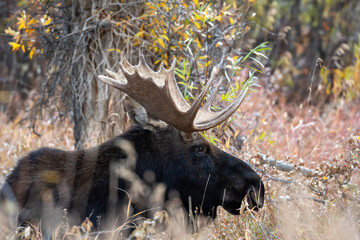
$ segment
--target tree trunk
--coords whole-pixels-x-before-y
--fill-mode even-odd
[[[70,90],[65,94],[65,98],[70,97],[71,101],[70,108],[73,113],[74,129],[75,147],[79,149],[84,147],[89,139],[97,142],[102,141],[106,138],[118,133],[119,129],[115,129],[113,124],[108,128],[108,122],[120,121],[120,126],[124,125],[124,113],[123,108],[119,102],[121,95],[119,91],[111,89],[107,86],[98,80],[97,76],[103,74],[104,68],[113,69],[118,59],[118,54],[115,52],[108,52],[107,49],[124,49],[123,39],[113,33],[112,25],[108,26],[94,17],[94,13],[100,9],[107,8],[108,3],[104,0],[95,0],[87,1],[73,0],[71,7],[66,10],[64,16],[68,17],[69,27],[67,34],[73,37],[70,44],[74,45],[68,56],[71,59],[68,83]],[[89,136],[97,136],[95,140]],[[120,5],[115,5],[114,8],[119,8]],[[135,12],[140,8],[133,8]],[[114,9],[116,12],[120,9]],[[70,99],[64,99],[65,101]]]

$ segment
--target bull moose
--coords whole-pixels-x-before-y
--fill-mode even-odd
[[[136,189],[135,182],[147,185],[160,184],[164,186],[162,204],[175,196],[179,199],[185,209],[197,209],[205,215],[216,216],[216,207],[220,205],[231,214],[239,214],[239,209],[245,197],[250,208],[261,208],[264,200],[264,186],[258,174],[245,162],[217,148],[204,139],[199,132],[216,126],[227,119],[237,110],[244,98],[248,88],[244,88],[235,101],[223,110],[216,112],[209,110],[219,86],[204,105],[203,101],[218,72],[218,68],[214,68],[210,78],[199,96],[191,106],[182,97],[174,75],[174,62],[169,70],[162,66],[156,73],[147,64],[141,50],[139,64],[135,66],[131,65],[122,54],[117,73],[107,70],[107,76],[101,75],[99,79],[111,86],[119,89],[127,94],[126,109],[129,115],[136,125],[124,133],[98,146],[83,150],[69,151],[47,148],[41,148],[20,159],[2,187],[0,195],[2,211],[10,215],[5,203],[15,203],[17,208],[17,224],[29,223],[41,227],[42,232],[49,235],[63,220],[64,208],[71,224],[79,224],[88,217],[94,225],[99,224],[99,219],[121,219],[126,205],[130,202],[134,212],[141,212],[150,206],[150,199],[143,188]]]

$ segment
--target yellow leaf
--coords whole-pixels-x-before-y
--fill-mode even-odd
[[[151,15],[147,14],[144,14],[139,17],[141,19],[145,19],[149,17]]]
[[[135,34],[135,37],[138,37],[143,38],[143,35],[148,33],[146,33],[146,32],[142,30],[143,31],[139,31],[139,32]]]
[[[185,40],[189,38],[188,34],[186,33],[184,33],[183,36]]]
[[[39,23],[38,22],[36,19],[32,18],[28,21],[28,25],[31,25]]]
[[[230,137],[228,137],[226,141],[226,142],[225,146],[227,150],[228,149],[230,148]]]
[[[111,52],[115,50],[114,48],[110,48],[106,50],[107,52]]]
[[[14,42],[9,42],[9,45],[13,46],[12,47],[12,51],[17,51],[21,46],[21,44]]]
[[[46,25],[50,24],[52,20],[49,18],[48,18],[45,23],[44,25]]]
[[[17,26],[18,24],[18,30],[20,30],[24,28],[27,28],[26,23],[27,20],[25,15],[23,14],[22,12],[21,17],[16,18],[18,19]]]
[[[201,29],[201,28],[200,24],[196,21],[193,22],[194,24],[197,28],[197,29]]]
[[[18,18],[18,24],[17,22],[18,26],[18,30],[20,30],[26,28],[25,21],[24,21],[20,18]]]
[[[142,43],[136,39],[133,39],[133,45],[136,46],[140,45]]]
[[[36,50],[36,49],[37,48],[33,47],[30,52],[29,55],[29,56],[31,60],[33,56]]]
[[[168,61],[165,59],[161,60],[164,62],[165,66],[168,66]]]
[[[234,22],[233,18],[229,17],[231,18],[229,18],[230,24],[234,24]]]
[[[197,59],[202,60],[208,58],[208,56],[206,55],[202,55],[204,56],[201,56]]]
[[[205,67],[207,67],[211,64],[211,60],[209,60],[205,65]]]
[[[327,177],[325,176],[321,179],[326,180],[327,180]]]
[[[194,2],[197,7],[198,5],[198,0],[193,0],[193,2]]]
[[[223,11],[229,10],[228,9],[232,6],[230,5],[231,4],[227,5],[223,8]],[[235,2],[235,1],[234,0],[234,2]]]
[[[11,35],[15,35],[18,33],[16,32],[9,27],[6,29],[5,28],[5,33]]]
[[[25,53],[25,45],[22,45],[21,48],[24,53]]]
[[[161,47],[165,49],[165,45],[163,40],[161,38],[157,38],[157,42],[161,45]]]
[[[193,41],[197,43],[198,48],[202,48],[201,44],[198,38],[197,38]]]
[[[169,39],[167,35],[164,34],[160,36],[169,42]]]
[[[196,12],[193,12],[193,13],[195,20],[202,20],[202,16],[201,18]]]

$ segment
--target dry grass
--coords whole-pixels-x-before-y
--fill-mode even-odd
[[[187,238],[198,239],[359,239],[360,207],[359,203],[360,195],[359,187],[360,179],[359,171],[360,151],[360,109],[358,101],[348,102],[339,99],[324,107],[300,105],[284,105],[281,97],[262,89],[247,98],[240,111],[244,113],[232,122],[233,133],[228,129],[223,136],[224,140],[220,147],[239,156],[254,165],[262,175],[266,186],[266,202],[264,208],[257,212],[239,210],[243,213],[239,216],[232,216],[220,207],[218,211],[217,220],[202,227],[198,233],[187,233]],[[31,150],[43,146],[55,147],[68,150],[73,149],[72,126],[67,120],[54,123],[47,117],[37,123],[37,132],[42,133],[42,138],[35,135],[30,128],[31,124],[27,121],[19,121],[27,114],[23,113],[13,123],[6,123],[4,114],[0,112],[0,154],[1,182],[19,157]],[[318,174],[311,176],[302,176],[298,171],[282,172],[272,166],[260,164],[258,153],[269,155],[277,160],[304,166],[318,171]],[[154,239],[167,239],[170,235],[182,240],[185,226],[171,216],[168,221],[170,226],[167,230],[151,234]],[[97,234],[85,233],[90,226],[86,225],[75,228],[67,227],[68,239],[86,239]],[[153,232],[157,223],[152,219],[138,228],[137,239],[143,239]],[[240,135],[245,137],[241,151],[236,149]],[[90,139],[88,146],[97,144],[96,140]],[[231,144],[226,144],[229,139]]]

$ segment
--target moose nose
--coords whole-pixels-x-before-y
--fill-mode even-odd
[[[249,208],[257,211],[259,209],[263,207],[264,201],[264,187],[262,181],[258,189],[253,186],[249,188],[247,195],[247,202],[249,206]]]

